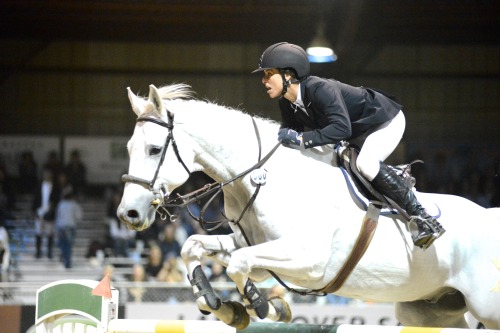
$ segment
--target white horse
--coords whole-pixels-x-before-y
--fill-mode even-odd
[[[223,321],[241,329],[249,323],[249,315],[276,321],[290,321],[290,309],[283,299],[266,300],[252,282],[269,278],[271,273],[285,282],[309,291],[320,291],[337,277],[355,244],[363,221],[377,219],[378,210],[365,211],[353,200],[341,170],[331,162],[335,160],[332,148],[298,150],[277,146],[278,124],[270,120],[254,117],[237,110],[192,98],[189,86],[180,84],[159,88],[150,85],[149,99],[138,97],[129,90],[129,97],[133,110],[138,117],[133,135],[128,143],[130,160],[129,173],[123,177],[126,183],[121,203],[117,212],[121,220],[138,231],[148,228],[155,219],[155,214],[171,200],[168,195],[187,180],[190,172],[202,171],[215,180],[223,191],[225,212],[234,233],[227,235],[193,235],[183,244],[182,257],[186,264],[200,310],[204,313],[211,312]],[[380,216],[377,229],[367,250],[335,294],[346,297],[378,302],[395,302],[396,318],[405,326],[468,327],[464,314],[468,311],[488,328],[500,329],[500,241],[500,220],[498,211],[485,209],[466,199],[450,195],[417,193],[422,202],[433,202],[441,211],[440,221],[448,231],[425,251],[413,245],[407,225],[393,216]],[[221,301],[214,292],[200,267],[203,257],[209,257],[223,264],[229,277],[234,281],[247,307],[234,302]],[[258,167],[256,172],[243,172]]]

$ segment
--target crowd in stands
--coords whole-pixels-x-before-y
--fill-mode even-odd
[[[420,160],[424,159],[424,163],[416,163],[412,168],[412,173],[416,180],[416,188],[422,192],[426,192],[457,195],[468,199],[485,208],[500,207],[500,151],[493,145],[490,149],[482,148],[482,149],[470,147],[456,147],[434,150],[429,150],[426,154],[420,151],[415,152],[410,154],[409,161]]]
[[[5,268],[5,259],[8,255],[2,235],[5,221],[11,217],[10,213],[15,206],[17,195],[30,194],[33,199],[32,211],[36,232],[36,251],[33,255],[38,258],[43,258],[42,237],[47,237],[45,255],[52,260],[55,256],[52,248],[56,239],[60,242],[64,237],[63,233],[57,233],[58,227],[57,207],[63,202],[71,199],[74,204],[71,213],[66,212],[65,219],[70,215],[74,217],[74,223],[81,223],[81,214],[77,202],[86,196],[86,168],[77,151],[73,151],[68,165],[63,165],[55,152],[49,154],[42,168],[38,168],[31,152],[22,152],[19,164],[19,177],[10,178],[0,160],[0,256],[0,265]],[[101,260],[107,257],[128,259],[131,264],[127,279],[132,282],[155,281],[177,283],[188,283],[186,270],[180,258],[181,246],[190,235],[208,233],[184,210],[178,213],[178,219],[174,222],[158,218],[150,229],[140,232],[127,229],[118,219],[116,213],[122,194],[123,186],[119,183],[105,198],[108,203],[108,208],[103,220],[106,225],[107,233],[100,239],[90,241],[86,257],[90,260],[100,257]],[[471,149],[436,150],[433,156],[421,164],[414,164],[411,171],[417,182],[416,186],[418,191],[453,194],[465,197],[484,207],[500,207],[500,192],[499,159],[498,152],[478,151]],[[215,262],[210,262],[205,269],[207,277],[213,282],[225,282],[229,281],[223,267]],[[190,180],[179,192],[184,193],[200,188],[212,180],[201,174],[195,173]],[[148,299],[148,290],[139,283],[128,291],[128,300],[139,302]],[[218,204],[213,204],[208,212],[210,219],[216,220],[221,217]],[[66,268],[71,269],[71,252],[64,254],[64,247],[60,257]],[[326,300],[330,303],[345,303],[346,299],[330,295]],[[103,274],[113,275],[113,270],[116,266],[104,265]],[[230,233],[229,226],[224,226],[210,233]],[[270,293],[283,294],[284,290],[279,286],[270,289]],[[175,301],[176,296],[165,291],[163,299]],[[295,302],[310,302],[310,298],[302,298],[293,296]],[[420,154],[416,151],[408,160],[421,159]],[[226,297],[234,297],[233,292],[227,292]]]

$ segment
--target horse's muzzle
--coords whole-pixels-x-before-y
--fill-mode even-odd
[[[154,219],[155,213],[153,209],[152,212],[148,212],[146,216],[141,216],[138,210],[134,209],[126,209],[121,204],[118,208],[117,213],[118,218],[130,228],[137,231],[141,231],[148,228]],[[153,215],[152,219],[149,215]]]

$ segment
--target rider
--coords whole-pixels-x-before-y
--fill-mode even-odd
[[[259,68],[251,73],[263,72],[262,82],[270,98],[279,98],[279,107],[281,111],[281,126],[277,137],[284,145],[309,148],[329,144],[336,144],[342,140],[357,142],[361,147],[357,162],[360,173],[370,181],[372,185],[407,211],[417,228],[412,231],[412,238],[415,245],[425,249],[444,233],[445,229],[431,216],[426,211],[418,201],[414,193],[402,179],[383,162],[395,149],[402,137],[405,127],[405,119],[401,105],[384,93],[374,89],[351,86],[332,79],[327,79],[309,75],[310,65],[306,52],[299,46],[284,42],[270,45],[263,53],[260,59]]]

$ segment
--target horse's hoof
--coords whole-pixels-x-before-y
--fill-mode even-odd
[[[205,315],[210,315],[211,313],[210,311],[199,309],[201,308],[198,308],[201,314],[207,316]]]
[[[223,302],[228,305],[232,308],[233,312],[233,318],[231,322],[226,324],[236,328],[238,330],[244,330],[249,325],[250,321],[250,317],[246,310],[245,306],[237,302],[229,301],[227,302]]]
[[[274,297],[270,299],[269,300],[269,301],[274,308],[279,317],[277,321],[282,322],[289,323],[292,319],[292,313],[289,305],[283,298],[279,297]]]

